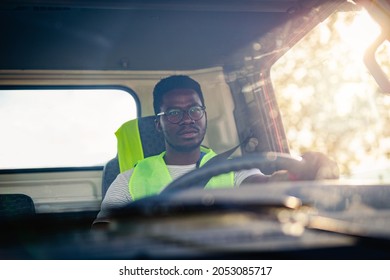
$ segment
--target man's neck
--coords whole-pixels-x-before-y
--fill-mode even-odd
[[[197,163],[200,157],[201,151],[200,153],[200,148],[190,151],[186,152],[182,152],[172,149],[167,148],[164,158],[165,162],[169,165],[188,165]]]

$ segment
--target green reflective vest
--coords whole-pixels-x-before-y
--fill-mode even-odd
[[[129,191],[133,200],[136,200],[148,196],[157,194],[172,181],[170,174],[163,158],[165,154],[165,151],[159,155],[146,158],[138,162],[134,169],[129,182]],[[226,174],[222,174],[214,177],[206,184],[205,188],[219,188],[234,187],[234,171]],[[202,148],[200,149],[206,153],[201,160],[200,167],[217,154],[210,149]]]

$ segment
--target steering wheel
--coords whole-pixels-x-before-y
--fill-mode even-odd
[[[299,157],[293,157],[288,154],[268,152],[269,153],[255,153],[231,159],[219,159],[215,161],[206,163],[201,167],[182,176],[173,181],[162,191],[159,194],[145,197],[134,201],[125,206],[115,210],[112,214],[117,218],[127,220],[129,216],[135,217],[161,215],[178,212],[183,213],[187,211],[196,211],[197,213],[203,209],[205,211],[210,211],[209,206],[199,202],[199,196],[188,198],[183,200],[178,193],[185,190],[201,190],[212,177],[229,172],[255,168],[264,169],[264,166],[271,167],[278,169],[287,170],[293,173],[298,174],[308,169],[304,159]],[[262,201],[262,204],[269,206],[270,202],[273,205],[284,205],[284,196],[276,202],[274,198]],[[216,203],[212,207],[219,207]],[[224,199],[220,201],[224,205]],[[231,208],[231,200],[229,204]],[[239,201],[237,205],[241,205]],[[176,194],[180,197],[179,199]]]
[[[300,157],[293,157],[289,154],[269,152],[267,153],[255,153],[231,159],[215,162],[209,165],[205,164],[205,165],[182,176],[171,182],[160,194],[165,194],[175,192],[182,190],[187,190],[190,188],[204,188],[204,186],[212,177],[229,172],[255,168],[259,168],[260,170],[265,166],[272,166],[276,170],[280,169],[287,170],[293,173],[298,174],[302,172],[306,169],[305,161]]]

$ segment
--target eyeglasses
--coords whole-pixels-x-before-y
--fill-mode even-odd
[[[165,112],[158,113],[157,116],[162,116],[164,115],[167,119],[168,121],[174,124],[181,122],[184,117],[184,114],[187,113],[190,119],[195,121],[200,120],[203,116],[205,112],[206,107],[204,106],[193,106],[187,110],[177,109],[171,109]]]

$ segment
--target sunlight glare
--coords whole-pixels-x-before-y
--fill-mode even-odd
[[[351,53],[356,59],[361,59],[365,51],[374,40],[379,36],[380,32],[380,28],[378,24],[372,19],[366,11],[362,11],[354,17],[352,23],[347,23],[344,21],[338,21],[336,28],[339,33],[342,40],[349,45],[350,45]]]

